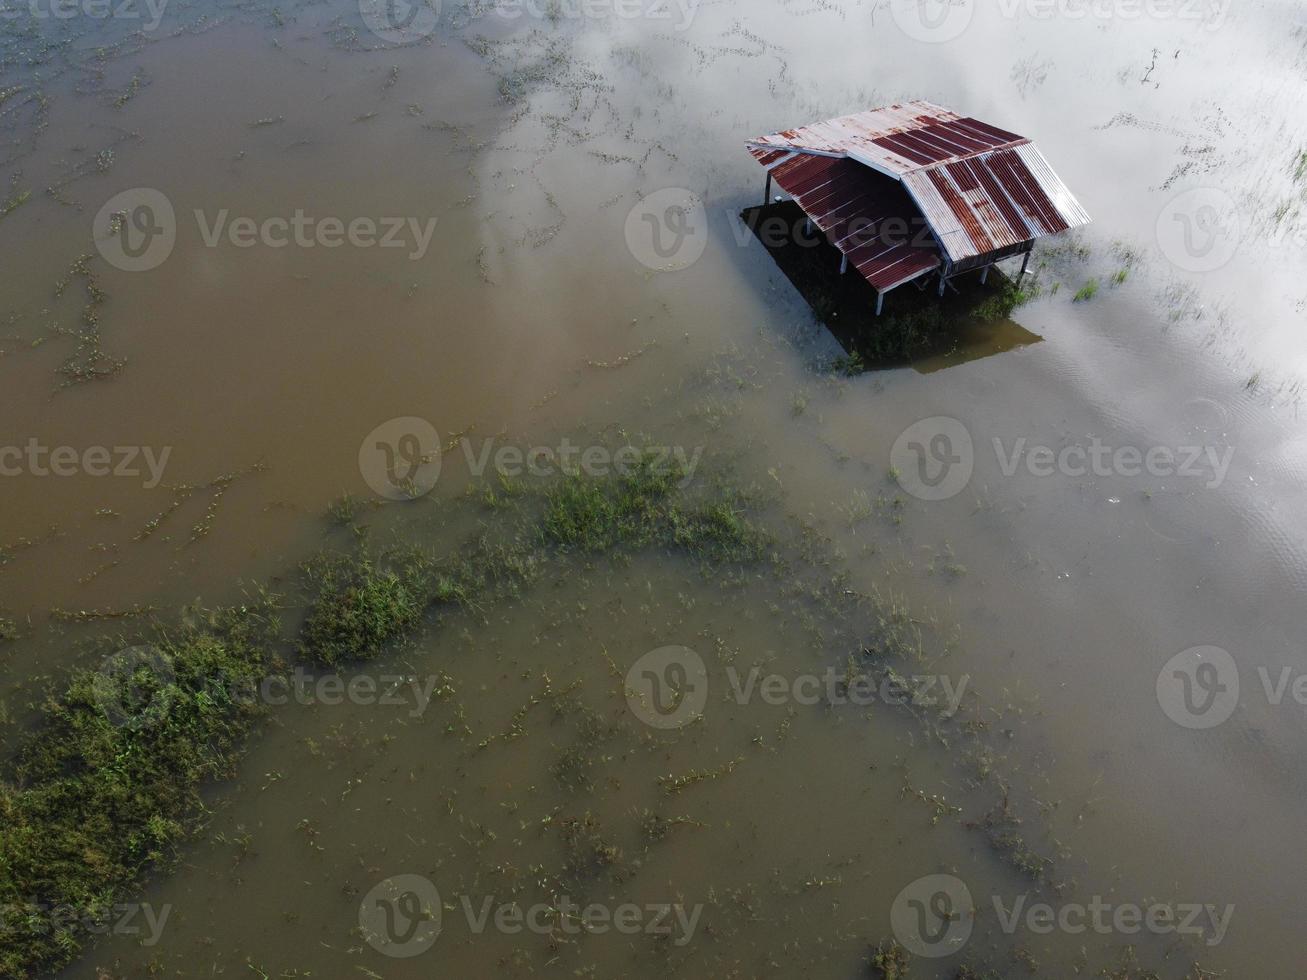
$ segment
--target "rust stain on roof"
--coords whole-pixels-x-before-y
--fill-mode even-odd
[[[925,220],[948,261],[958,263],[1089,223],[1090,217],[1033,144],[1025,137],[925,101],[913,101],[862,112],[749,140],[750,150],[788,192],[784,178],[804,165],[795,160],[843,160],[855,166],[841,169],[822,199],[810,202],[819,209],[840,206],[826,214],[844,214],[873,195],[858,175],[891,180],[904,190],[909,203],[899,217]]]
[[[789,194],[858,272],[882,293],[940,267],[941,260],[921,214],[901,186],[850,159],[793,152],[776,157],[775,152],[755,147],[750,152],[770,170],[777,185]]]

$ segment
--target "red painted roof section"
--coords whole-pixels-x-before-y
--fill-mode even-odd
[[[847,160],[899,183],[911,198],[914,216],[924,216],[947,257],[955,263],[1089,223],[1091,219],[1029,139],[928,102],[916,101],[889,106],[749,140],[749,149],[766,167],[775,167],[793,153],[811,158]]]
[[[923,216],[900,185],[849,159],[798,153],[784,153],[777,158],[774,151],[753,148],[751,153],[770,170],[777,185],[794,199],[828,239],[878,291],[886,291],[938,268],[941,262]]]

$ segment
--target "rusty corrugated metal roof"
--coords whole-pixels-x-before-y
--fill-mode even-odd
[[[751,145],[775,149],[803,151],[838,156],[846,156],[850,145],[860,141],[866,142],[935,124],[949,122],[961,118],[955,113],[926,101],[915,101],[862,112],[750,140]]]
[[[956,262],[1087,224],[1090,218],[1032,143],[1027,143],[917,170],[904,176],[902,182],[927,218],[952,262]]]
[[[900,182],[934,232],[949,260],[956,263],[1089,223],[1090,217],[1029,139],[928,102],[915,100],[753,139],[748,144],[755,156],[775,151],[851,160]]]
[[[901,185],[887,179],[850,159],[754,147],[750,151],[771,173],[777,185],[794,199],[826,237],[878,291],[884,292],[936,269],[942,263],[932,240],[919,234],[925,221]]]

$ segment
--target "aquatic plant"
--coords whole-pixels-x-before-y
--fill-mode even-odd
[[[203,625],[157,636],[147,656],[121,661],[117,668],[75,673],[64,693],[46,704],[44,724],[20,748],[8,778],[0,786],[0,976],[20,977],[57,969],[75,957],[85,932],[103,922],[115,902],[150,870],[170,863],[205,811],[199,792],[206,783],[231,776],[245,738],[261,709],[250,693],[267,672],[269,639],[277,633],[277,600],[261,593],[246,604],[209,615]]]
[[[869,962],[871,976],[880,980],[904,980],[909,974],[910,957],[906,950],[894,940],[884,940],[872,947]]]
[[[677,492],[682,472],[672,464],[659,465],[653,455],[644,454],[628,474],[610,482],[582,476],[567,478],[548,491],[542,531],[547,542],[563,549],[590,552],[655,545],[678,548],[696,557],[723,562],[747,562],[761,557],[766,540],[741,513],[737,502],[727,497],[696,505],[683,503]]]
[[[1091,278],[1073,295],[1073,302],[1082,302],[1091,300],[1097,293],[1099,286],[1099,282],[1097,278]]]
[[[303,657],[330,667],[337,667],[349,661],[374,658],[386,643],[408,631],[417,622],[425,604],[420,586],[411,579],[403,579],[393,571],[377,568],[370,558],[331,557],[311,564],[311,574],[317,586],[317,597],[311,605],[302,632],[300,651]]]

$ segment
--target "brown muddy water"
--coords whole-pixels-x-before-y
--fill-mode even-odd
[[[326,517],[331,502],[352,493],[372,534],[447,552],[506,518],[478,489],[517,451],[665,446],[691,463],[687,487],[741,487],[773,541],[759,564],[710,570],[671,553],[569,559],[515,599],[450,613],[344,677],[378,684],[394,697],[344,696],[328,681],[272,707],[233,780],[210,789],[206,826],[169,867],[132,888],[66,976],[872,976],[871,946],[894,939],[912,952],[911,976],[1299,977],[1307,664],[1302,625],[1307,574],[1307,423],[1303,423],[1307,21],[1293,3],[1060,6],[734,0],[697,4],[449,3],[394,35],[372,6],[333,2],[170,4],[151,22],[8,2],[0,90],[4,159],[0,333],[5,475],[0,478],[0,656],[5,753],[40,722],[42,696],[193,603],[231,603],[254,583],[292,583],[300,562],[355,535]],[[912,97],[928,99],[1034,138],[1096,222],[1035,252],[1040,293],[999,332],[964,338],[954,353],[919,365],[852,375],[832,367],[842,351],[737,216],[763,195],[746,137]],[[906,706],[891,683],[854,697],[840,684],[885,620],[894,626],[896,671],[931,687]],[[163,197],[175,216],[138,256],[106,215]],[[439,448],[417,472],[418,501],[394,503],[384,454],[410,460]],[[701,202],[677,238],[657,221],[687,190]],[[327,248],[361,218],[378,234]]]

